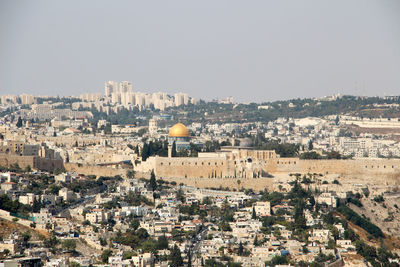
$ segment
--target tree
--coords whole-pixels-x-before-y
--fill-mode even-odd
[[[335,151],[331,151],[327,154],[326,158],[327,156],[327,159],[342,159],[342,156],[339,152]]]
[[[256,234],[253,242],[253,245],[256,246],[258,245],[258,238]]]
[[[295,211],[294,218],[295,222],[294,225],[296,229],[306,229],[306,220],[304,215],[303,208],[304,205],[302,201],[298,201],[300,202],[295,206]]]
[[[106,246],[107,245],[107,241],[106,238],[102,238],[100,237],[99,239],[101,247],[102,246]]]
[[[31,166],[29,165],[27,165],[25,169],[25,172],[31,172],[32,170]]]
[[[139,228],[136,232],[137,237],[141,240],[144,240],[148,238],[149,236],[149,235],[146,229],[142,228]]]
[[[192,267],[191,256],[191,250],[189,249],[187,256],[188,260],[187,267]]]
[[[50,249],[54,250],[57,245],[59,242],[56,236],[53,233],[53,235],[49,237],[49,238],[44,241],[44,245],[46,248],[50,248]]]
[[[239,245],[238,249],[238,253],[236,253],[240,256],[242,256],[244,251],[244,248],[242,242],[240,242]]]
[[[181,188],[177,190],[176,195],[176,199],[182,202],[183,204],[185,201],[185,196],[183,191]]]
[[[329,227],[329,230],[331,231],[332,237],[333,235],[335,242],[339,237],[339,230],[336,228],[338,227],[336,227],[332,225],[332,226]]]
[[[157,244],[157,248],[158,250],[167,249],[168,247],[168,241],[165,235],[161,235],[163,236],[158,237]]]
[[[309,140],[308,145],[308,149],[310,152],[313,148],[313,144],[312,140]]]
[[[135,174],[135,171],[133,170],[127,170],[126,174],[128,178],[134,178]]]
[[[134,219],[131,223],[130,226],[134,229],[132,230],[136,231],[140,225],[140,221],[138,219]]]
[[[170,266],[173,267],[178,267],[183,266],[183,260],[181,256],[181,252],[177,245],[175,245],[171,251],[170,256],[169,254]]]
[[[313,197],[312,195],[309,199],[309,200],[311,207],[314,207],[316,202],[315,199],[314,195]]]
[[[300,159],[320,159],[322,158],[317,152],[313,151],[309,152],[305,152],[301,154],[300,155]]]
[[[101,261],[104,263],[108,263],[108,259],[112,254],[112,250],[108,249],[106,251],[105,249],[101,255]]]
[[[172,157],[176,157],[177,155],[176,142],[174,141],[172,145],[172,149],[171,154]]]
[[[32,211],[35,212],[39,212],[42,206],[41,202],[35,198],[32,205]]]
[[[23,124],[22,118],[20,117],[18,117],[18,120],[16,124],[16,127],[21,128]]]
[[[46,227],[45,225],[46,230],[51,230],[52,228],[52,224],[50,223],[46,223]]]
[[[338,125],[339,123],[339,119],[340,121],[339,116],[336,116],[335,120],[335,124]]]
[[[358,235],[350,228],[348,228],[348,229],[344,231],[344,237],[345,239],[349,239],[354,242],[355,241],[359,239]]]
[[[142,158],[142,161],[146,161],[146,160],[150,155],[150,149],[148,144],[146,143],[144,143],[141,154]]]
[[[288,260],[286,256],[283,256],[278,255],[274,256],[271,260],[271,261],[266,262],[266,266],[270,266],[281,265],[288,264]]]
[[[69,250],[75,250],[76,248],[76,241],[72,239],[68,239],[64,241],[63,240],[62,246],[64,249]]]
[[[25,244],[31,239],[31,235],[30,231],[25,231],[27,232],[22,233],[22,237]]]
[[[155,191],[157,187],[156,176],[155,178],[154,168],[151,172],[150,182],[150,186],[153,191]]]
[[[252,214],[252,219],[257,219],[256,210],[255,212],[255,208],[253,205]]]

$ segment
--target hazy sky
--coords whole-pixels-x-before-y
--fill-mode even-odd
[[[133,81],[135,91],[153,92],[164,91],[171,93],[182,91],[196,98],[211,99],[232,96],[238,101],[262,101],[330,95],[336,93],[364,95],[400,94],[400,0],[342,0],[244,1],[224,0],[180,1],[170,0],[166,1],[72,0],[64,1],[0,0],[0,94],[18,94],[23,93],[61,95],[78,95],[85,92],[104,92],[104,80]]]

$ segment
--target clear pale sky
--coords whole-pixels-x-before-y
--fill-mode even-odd
[[[269,1],[265,0],[239,1],[231,0],[169,1],[70,0],[66,1],[42,0],[0,0],[0,94],[21,94],[78,95],[85,92],[104,92],[104,80],[133,81],[135,91],[151,92],[160,91],[171,93],[182,91],[196,98],[211,99],[232,96],[238,101],[262,101],[330,95],[336,93],[366,95],[400,94],[400,0],[337,0],[333,1],[317,0]]]

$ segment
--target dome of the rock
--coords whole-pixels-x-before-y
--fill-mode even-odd
[[[171,137],[189,137],[190,135],[189,131],[186,127],[186,126],[181,123],[178,123],[176,124],[170,128],[168,136]]]

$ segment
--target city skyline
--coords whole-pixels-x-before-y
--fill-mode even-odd
[[[132,81],[138,91],[151,92],[163,91],[170,94],[185,92],[197,99],[213,100],[233,96],[237,102],[258,102],[297,98],[317,97],[339,93],[357,95],[395,95],[399,91],[400,49],[399,18],[400,4],[395,1],[376,2],[372,1],[338,1],[331,3],[316,1],[304,1],[297,3],[256,2],[251,5],[233,1],[216,3],[206,2],[198,5],[177,1],[159,4],[157,9],[149,3],[127,2],[109,3],[105,1],[56,3],[50,1],[22,2],[3,1],[0,5],[0,35],[4,41],[0,45],[0,94],[76,95],[103,91],[104,80]]]

